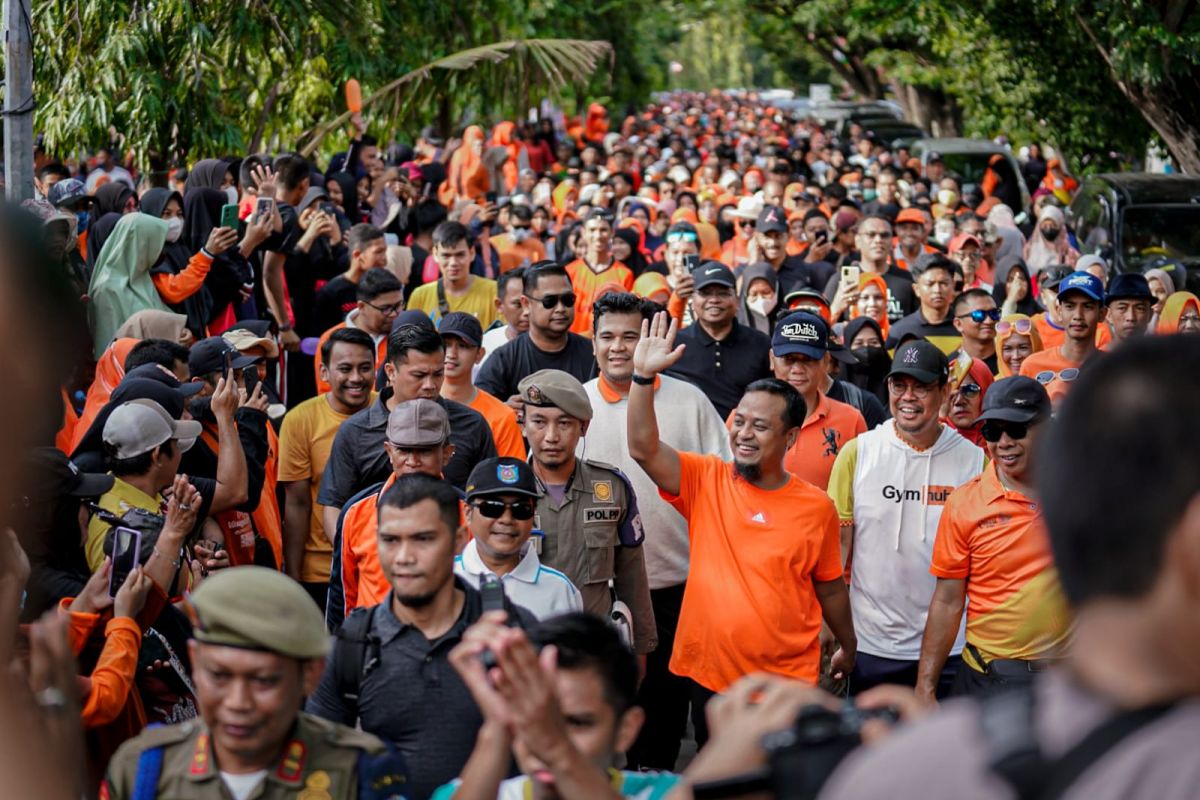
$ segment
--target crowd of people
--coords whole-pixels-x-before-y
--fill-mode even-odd
[[[41,392],[0,418],[12,436],[10,526],[0,557],[0,657],[25,665],[0,688],[1,749],[49,767],[28,777],[26,797],[429,798],[778,797],[1036,796],[1045,782],[1079,797],[1189,797],[1195,774],[1182,749],[1196,728],[1195,601],[1200,513],[1193,402],[1199,395],[1200,315],[1185,266],[1165,259],[1142,275],[1081,252],[1062,210],[1078,183],[1033,144],[1022,161],[1033,199],[1026,209],[1009,170],[967,184],[935,154],[888,148],[855,124],[844,137],[743,94],[671,94],[616,121],[597,103],[580,116],[469,126],[455,139],[427,127],[412,146],[372,136],[356,114],[350,147],[322,163],[289,151],[210,158],[141,176],[113,147],[71,165],[42,154],[34,199],[0,233],[31,240],[9,258],[39,265],[25,291],[56,300],[29,329],[42,335]],[[824,712],[856,750],[831,777],[809,756],[829,743],[804,722]],[[0,322],[18,337],[32,304]],[[14,365],[15,389],[35,384],[32,369]]]

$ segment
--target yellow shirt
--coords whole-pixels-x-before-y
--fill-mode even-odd
[[[497,318],[498,312],[495,302],[497,295],[497,285],[495,281],[474,275],[466,292],[456,296],[447,290],[446,297],[450,312],[467,312],[479,320],[484,330],[488,329]],[[431,282],[418,287],[411,295],[407,304],[408,308],[422,311],[429,315],[435,325],[439,324],[442,315],[439,310],[437,283]]]
[[[316,502],[323,474],[338,428],[349,415],[340,414],[331,407],[325,393],[296,405],[284,418],[279,438],[278,481],[282,483],[309,479],[312,503],[312,512],[303,561],[300,568],[300,580],[306,582],[324,582],[329,580],[332,547],[323,527],[322,513],[324,508]],[[371,402],[376,398],[373,392]]]
[[[152,497],[118,477],[115,481],[113,488],[99,499],[98,504],[107,511],[120,516],[132,508],[138,508],[159,514],[166,500],[160,495]],[[89,523],[85,551],[86,558],[90,569],[95,573],[102,565],[106,556],[102,546],[111,526],[101,520],[98,516],[94,516]]]

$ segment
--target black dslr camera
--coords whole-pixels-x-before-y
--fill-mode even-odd
[[[767,767],[729,778],[696,785],[693,792],[696,800],[722,800],[754,793],[769,792],[777,800],[814,800],[842,759],[861,744],[861,728],[869,719],[880,719],[893,724],[899,719],[898,711],[891,708],[868,710],[859,709],[848,702],[837,712],[818,705],[810,705],[800,711],[792,727],[769,734],[763,738],[762,744],[768,756]]]

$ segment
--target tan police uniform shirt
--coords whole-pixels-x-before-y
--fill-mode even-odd
[[[534,528],[541,532],[539,557],[542,563],[565,573],[581,592],[585,611],[607,617],[613,608],[608,582],[613,580],[617,597],[629,607],[633,617],[635,651],[640,654],[654,651],[658,642],[641,542],[644,537],[635,495],[627,479],[614,466],[578,458],[575,472],[566,486],[562,504],[558,506],[542,484],[544,495],[538,502]]]
[[[360,754],[381,755],[387,751],[382,741],[375,736],[327,721],[305,713],[300,713],[295,727],[278,763],[268,770],[262,782],[250,795],[251,800],[350,800],[359,797],[358,763]],[[147,730],[121,746],[112,759],[101,793],[101,800],[127,800],[133,796],[139,760],[144,750],[163,747],[163,759],[154,796],[160,800],[234,800],[221,775],[206,726],[198,719],[184,723]],[[405,795],[404,775],[383,775],[379,781],[394,781],[396,797]]]

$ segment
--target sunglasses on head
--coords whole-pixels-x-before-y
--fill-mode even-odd
[[[535,508],[533,501],[529,499],[524,499],[512,501],[505,501],[494,499],[482,499],[476,501],[472,504],[482,516],[491,519],[497,519],[503,516],[506,509],[511,510],[513,519],[521,521],[529,520],[534,516]]]
[[[1034,326],[1031,319],[1021,319],[1014,321],[1002,321],[997,323],[997,333],[1002,336],[1006,336],[1013,331],[1020,335],[1028,335]]]
[[[540,298],[533,297],[532,295],[526,295],[530,299],[541,304],[544,309],[549,310],[560,304],[569,308],[574,306],[576,302],[576,296],[572,291],[560,294],[547,294]]]
[[[678,242],[681,241],[694,243],[698,241],[698,235],[689,231],[678,231],[666,234],[668,243]]]
[[[995,322],[1001,318],[1001,312],[997,309],[993,308],[987,310],[977,309],[965,314],[959,315],[960,319],[968,317],[977,324],[982,324],[987,318]]]
[[[1022,440],[1028,435],[1029,425],[1025,423],[1007,422],[989,420],[984,422],[980,432],[987,442],[995,443],[999,441],[1006,432],[1011,440]]]

